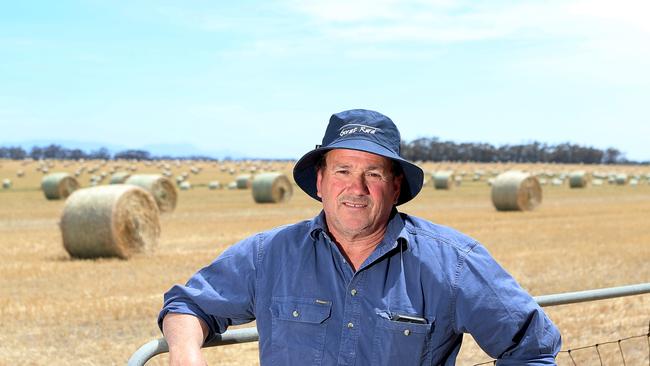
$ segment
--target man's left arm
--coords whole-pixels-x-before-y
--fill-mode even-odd
[[[497,360],[497,365],[555,365],[555,357],[561,348],[561,339],[559,331],[536,302],[490,255],[485,248],[478,243],[464,258],[456,277],[455,290],[454,327],[456,331],[470,333],[485,352]]]

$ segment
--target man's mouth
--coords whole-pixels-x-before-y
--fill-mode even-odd
[[[367,204],[356,203],[350,202],[343,202],[342,204],[348,207],[355,208],[363,208],[367,206]]]

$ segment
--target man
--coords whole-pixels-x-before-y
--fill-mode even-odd
[[[532,298],[502,269],[478,242],[455,231],[397,211],[396,206],[411,200],[422,189],[423,170],[399,156],[400,134],[389,117],[373,111],[358,109],[332,115],[321,145],[301,158],[294,167],[294,180],[305,192],[323,203],[323,211],[313,219],[263,232],[233,245],[211,264],[194,275],[185,286],[174,286],[166,295],[159,322],[170,348],[171,364],[205,364],[200,349],[203,342],[226,330],[229,325],[257,321],[261,365],[454,365],[464,332],[471,333],[481,347],[501,365],[552,365],[560,346],[560,333]]]

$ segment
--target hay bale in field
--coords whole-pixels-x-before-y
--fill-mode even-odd
[[[563,180],[559,178],[554,178],[551,180],[551,184],[554,186],[562,186],[564,184],[564,180]]]
[[[233,182],[231,182],[227,185],[227,189],[232,190],[237,189],[237,184],[234,180]]]
[[[218,181],[210,181],[208,185],[208,188],[211,190],[221,189],[222,188],[222,184]]]
[[[570,173],[569,178],[569,184],[570,188],[583,188],[587,186],[588,181],[588,177],[586,172],[584,171],[575,171]]]
[[[170,212],[175,209],[177,201],[177,192],[172,182],[164,176],[153,174],[142,174],[138,175],[133,175],[126,180],[124,184],[131,184],[143,188],[152,194],[156,202],[161,213]]]
[[[64,172],[57,173],[54,173],[44,176],[41,182],[41,187],[47,199],[51,200],[67,198],[70,194],[79,188],[80,186],[77,180],[69,174]]]
[[[253,197],[256,203],[277,203],[289,201],[293,193],[292,185],[287,176],[281,173],[263,173],[256,175],[252,182],[252,191]]]
[[[604,180],[599,178],[595,178],[594,180],[593,178],[591,184],[594,186],[602,186],[604,182]]]
[[[615,183],[618,185],[623,185],[627,184],[628,180],[628,178],[627,174],[623,173],[621,173],[615,175]]]
[[[245,174],[237,177],[235,181],[238,189],[247,189],[251,187],[252,176],[249,174]]]
[[[452,182],[454,182],[454,176],[453,171],[437,171],[432,174],[432,178],[434,183],[434,189],[451,189],[453,185]]]
[[[542,190],[537,178],[530,174],[519,171],[508,171],[497,176],[492,185],[491,194],[492,202],[496,209],[500,211],[513,210],[521,210],[519,211],[531,210],[541,203],[542,199]]]
[[[639,182],[639,180],[635,178],[631,178],[633,179],[630,179],[629,184],[631,186],[637,186]]]
[[[121,184],[125,182],[131,175],[131,172],[121,171],[113,174],[110,179],[109,184]]]
[[[16,174],[17,176],[17,177],[21,178],[24,177],[25,173],[23,170],[18,170]]]
[[[182,190],[190,190],[192,187],[191,183],[188,181],[184,181],[179,184],[179,188]]]
[[[64,247],[70,256],[80,258],[115,257],[126,259],[135,253],[150,251],[156,244],[160,234],[159,211],[153,196],[142,188],[136,186],[119,184],[94,187],[77,190],[66,201],[60,224]]]
[[[2,180],[2,187],[3,189],[7,189],[11,188],[12,184],[11,180],[7,178]]]

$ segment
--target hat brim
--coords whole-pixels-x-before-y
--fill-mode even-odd
[[[296,183],[303,191],[316,200],[321,201],[317,194],[316,164],[322,155],[331,150],[336,149],[348,149],[362,151],[371,153],[385,157],[397,162],[401,166],[404,177],[402,182],[400,195],[396,205],[400,205],[409,201],[415,197],[420,191],[423,184],[424,174],[421,168],[397,155],[390,150],[378,144],[368,140],[362,139],[347,139],[345,140],[333,143],[325,147],[315,149],[305,154],[295,165],[293,171],[293,176]]]

